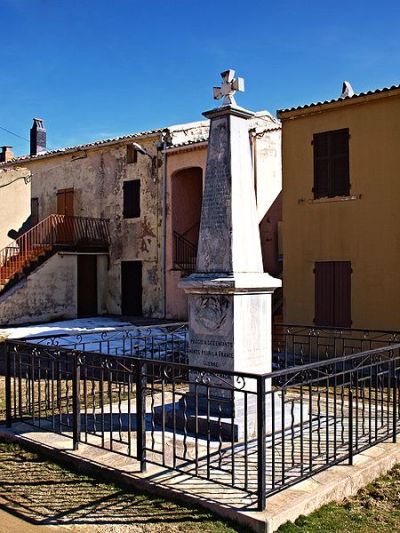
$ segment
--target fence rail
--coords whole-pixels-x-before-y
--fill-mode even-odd
[[[72,438],[75,448],[82,442],[135,458],[142,471],[151,463],[239,491],[260,510],[265,508],[267,497],[331,466],[346,461],[351,464],[355,454],[389,438],[395,441],[399,426],[399,401],[400,343],[335,358],[280,369],[264,375],[212,370],[168,360],[108,355],[56,346],[33,345],[27,342],[9,341],[6,345],[6,417],[8,425],[21,420],[47,431],[60,433]]]
[[[400,332],[394,331],[334,328],[322,328],[313,326],[301,325],[277,324],[273,326],[272,339],[272,348],[274,359],[274,368],[278,369],[320,361],[324,361],[332,358],[346,356],[356,353],[392,345],[400,342]]]

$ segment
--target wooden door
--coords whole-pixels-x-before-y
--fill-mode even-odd
[[[64,222],[58,226],[57,235],[57,239],[58,243],[72,244],[74,241],[74,232],[73,219],[68,217],[74,217],[74,189],[73,188],[69,189],[62,189],[57,191],[57,214],[66,215]]]
[[[78,292],[77,296],[78,306],[78,317],[84,317],[95,316],[98,314],[97,307],[97,255],[77,255],[78,265]]]
[[[316,325],[321,326],[341,327],[350,328],[352,323],[351,318],[351,262],[347,261],[326,261],[326,262],[315,262],[315,317],[314,321]]]
[[[142,261],[121,261],[121,304],[122,314],[126,316],[142,316]]]

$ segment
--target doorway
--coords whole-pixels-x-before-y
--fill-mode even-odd
[[[121,261],[121,310],[123,315],[128,316],[142,316],[142,261]]]
[[[95,316],[98,314],[97,299],[97,255],[77,255],[78,279],[78,292],[77,296],[78,304],[78,317],[84,317]]]
[[[58,243],[70,244],[74,242],[74,227],[73,223],[74,209],[74,188],[62,189],[57,191],[57,214],[65,215],[64,221],[58,224],[57,231],[57,239]]]

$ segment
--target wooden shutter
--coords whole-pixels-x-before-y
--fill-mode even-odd
[[[339,130],[314,134],[313,138],[314,154],[314,198],[344,196],[349,195],[350,191],[349,162],[349,129]]]
[[[335,314],[334,319],[334,325],[337,327],[341,327],[350,328],[351,326],[351,262],[347,261],[339,261],[334,263],[335,267],[335,278],[334,282],[335,286],[334,303]]]
[[[74,189],[63,189],[57,191],[57,213],[63,215],[74,216]]]
[[[329,136],[325,133],[322,133],[313,135],[314,161],[314,197],[317,198],[325,197],[329,196],[330,185],[329,164]]]
[[[127,162],[128,164],[133,163],[137,163],[138,155],[138,153],[136,149],[130,144],[128,144],[127,147]]]
[[[334,262],[315,262],[315,316],[314,321],[317,326],[329,326],[333,325],[334,319],[334,274],[335,276]]]
[[[125,181],[123,184],[123,214],[124,218],[133,218],[140,217],[140,180],[133,180],[129,181]]]
[[[350,190],[349,167],[349,129],[344,129],[332,132],[331,131],[330,144],[331,185],[332,189],[331,191],[333,196],[344,196],[349,194]]]
[[[321,326],[344,327],[351,328],[351,262],[346,261],[315,262],[315,316],[314,321],[316,325]]]

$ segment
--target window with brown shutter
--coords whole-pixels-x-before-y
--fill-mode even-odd
[[[127,163],[129,164],[133,163],[137,163],[138,157],[138,153],[136,149],[130,144],[128,144],[126,148],[127,148]]]
[[[132,180],[128,181],[123,181],[123,218],[135,218],[140,217],[140,180]]]
[[[350,192],[349,159],[349,129],[337,130],[314,134],[313,139],[314,161],[314,186],[313,190],[315,198],[342,196],[348,196]]]
[[[315,263],[315,324],[319,326],[344,327],[351,328],[351,262],[347,261],[325,261]]]

